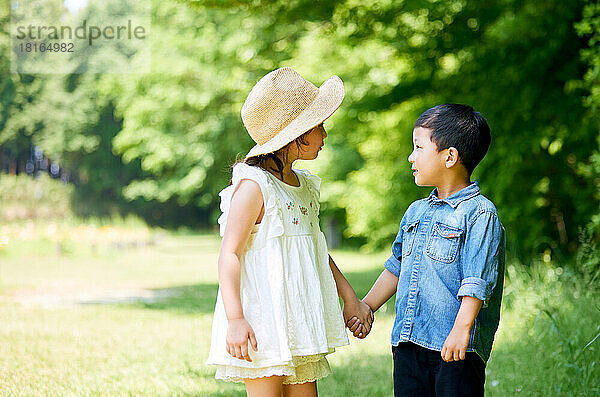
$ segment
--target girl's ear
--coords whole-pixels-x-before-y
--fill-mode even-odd
[[[457,148],[451,147],[447,149],[447,154],[445,164],[446,168],[450,168],[456,164],[459,160],[459,156]]]

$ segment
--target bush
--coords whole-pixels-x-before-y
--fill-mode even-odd
[[[36,179],[26,175],[14,175],[0,174],[0,214],[0,222],[6,222],[32,219],[58,219],[71,218],[70,199],[73,189],[72,185],[66,184],[45,174],[40,174]]]
[[[506,282],[503,295],[501,325],[486,373],[486,390],[491,397],[521,394],[529,396],[600,396],[600,368],[598,359],[600,351],[600,293],[592,280],[578,272],[572,264],[561,264],[534,261],[529,265],[511,264],[507,265]]]
[[[587,225],[587,227],[581,229],[580,234],[580,246],[577,253],[577,268],[585,276],[591,278],[592,282],[596,280],[600,277],[600,239],[598,235],[600,232],[600,228],[597,223],[598,223],[597,216],[594,216],[596,220]]]

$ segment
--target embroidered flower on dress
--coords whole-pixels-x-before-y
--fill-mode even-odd
[[[290,201],[291,202],[287,202],[286,205],[288,210],[290,210],[294,207],[294,203]]]
[[[292,221],[292,224],[297,225],[299,224],[299,222],[298,218],[294,217]]]
[[[304,215],[308,215],[308,209],[305,207],[301,206],[300,209],[301,213]]]

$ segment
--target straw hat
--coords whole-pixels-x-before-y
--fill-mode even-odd
[[[245,157],[247,158],[276,151],[330,117],[340,105],[344,96],[343,82],[339,77],[334,75],[327,80],[318,88],[301,76],[293,68],[285,67],[270,72],[258,81],[249,94],[241,110],[241,116],[244,124],[250,135],[256,144]]]

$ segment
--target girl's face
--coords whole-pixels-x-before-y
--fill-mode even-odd
[[[317,157],[319,152],[322,148],[324,144],[324,139],[328,136],[324,128],[323,123],[322,123],[308,131],[304,137],[307,144],[303,146],[301,143],[298,153],[298,159],[305,160],[312,160]]]

